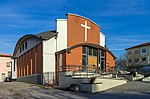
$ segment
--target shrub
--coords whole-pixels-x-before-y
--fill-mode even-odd
[[[131,75],[134,77],[136,77],[136,72],[135,71],[131,71],[130,74]]]
[[[95,81],[96,77],[91,77],[90,83],[93,84]]]

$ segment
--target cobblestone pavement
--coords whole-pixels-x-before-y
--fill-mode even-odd
[[[0,85],[0,99],[121,99],[119,98],[126,99],[150,99],[150,83],[146,83],[138,81],[134,82],[129,82],[126,84],[110,89],[103,92],[91,94],[92,93],[78,92],[74,92],[66,91],[55,89],[48,88],[48,89],[38,85],[24,83],[22,82],[1,82]]]

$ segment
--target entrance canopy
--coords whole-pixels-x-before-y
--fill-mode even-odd
[[[68,52],[69,53],[72,49],[83,46],[91,47],[103,50],[108,52],[109,53],[115,58],[115,57],[111,51],[106,47],[101,46],[97,44],[89,43],[83,43],[75,45],[74,45],[70,47],[69,47],[66,49],[64,49],[60,51],[56,52],[56,54],[60,54],[66,52]]]

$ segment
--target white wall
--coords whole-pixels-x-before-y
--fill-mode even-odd
[[[67,48],[67,20],[65,19],[57,19],[56,22],[57,29],[55,30],[58,32],[58,36],[56,40],[55,37],[52,38],[48,40],[44,41],[43,42],[43,73],[46,72],[55,72],[55,63],[56,65],[55,60],[55,52],[62,50]]]
[[[55,59],[56,45],[56,41],[55,37],[52,38],[48,40],[44,41],[43,42],[43,73],[48,72],[54,72],[55,70]]]
[[[12,68],[11,68],[11,72],[12,72],[12,79],[17,79],[17,59],[14,59],[12,60]],[[14,66],[15,66],[15,70],[14,70]],[[16,62],[14,63],[14,62]],[[14,61],[15,60],[15,61]]]
[[[140,55],[143,56],[148,54],[148,47],[146,46],[142,47],[140,47]],[[142,53],[142,49],[143,49],[146,48],[146,53]]]
[[[56,22],[56,31],[58,32],[57,45],[57,51],[59,51],[67,48],[67,19],[57,19]]]
[[[101,31],[100,33],[100,45],[104,47],[105,45],[105,36]]]

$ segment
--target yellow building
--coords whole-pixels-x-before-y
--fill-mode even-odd
[[[143,66],[147,66],[150,65],[150,42],[148,42],[146,43],[141,44],[125,49],[126,51],[126,59],[127,59],[130,66],[135,65]]]

